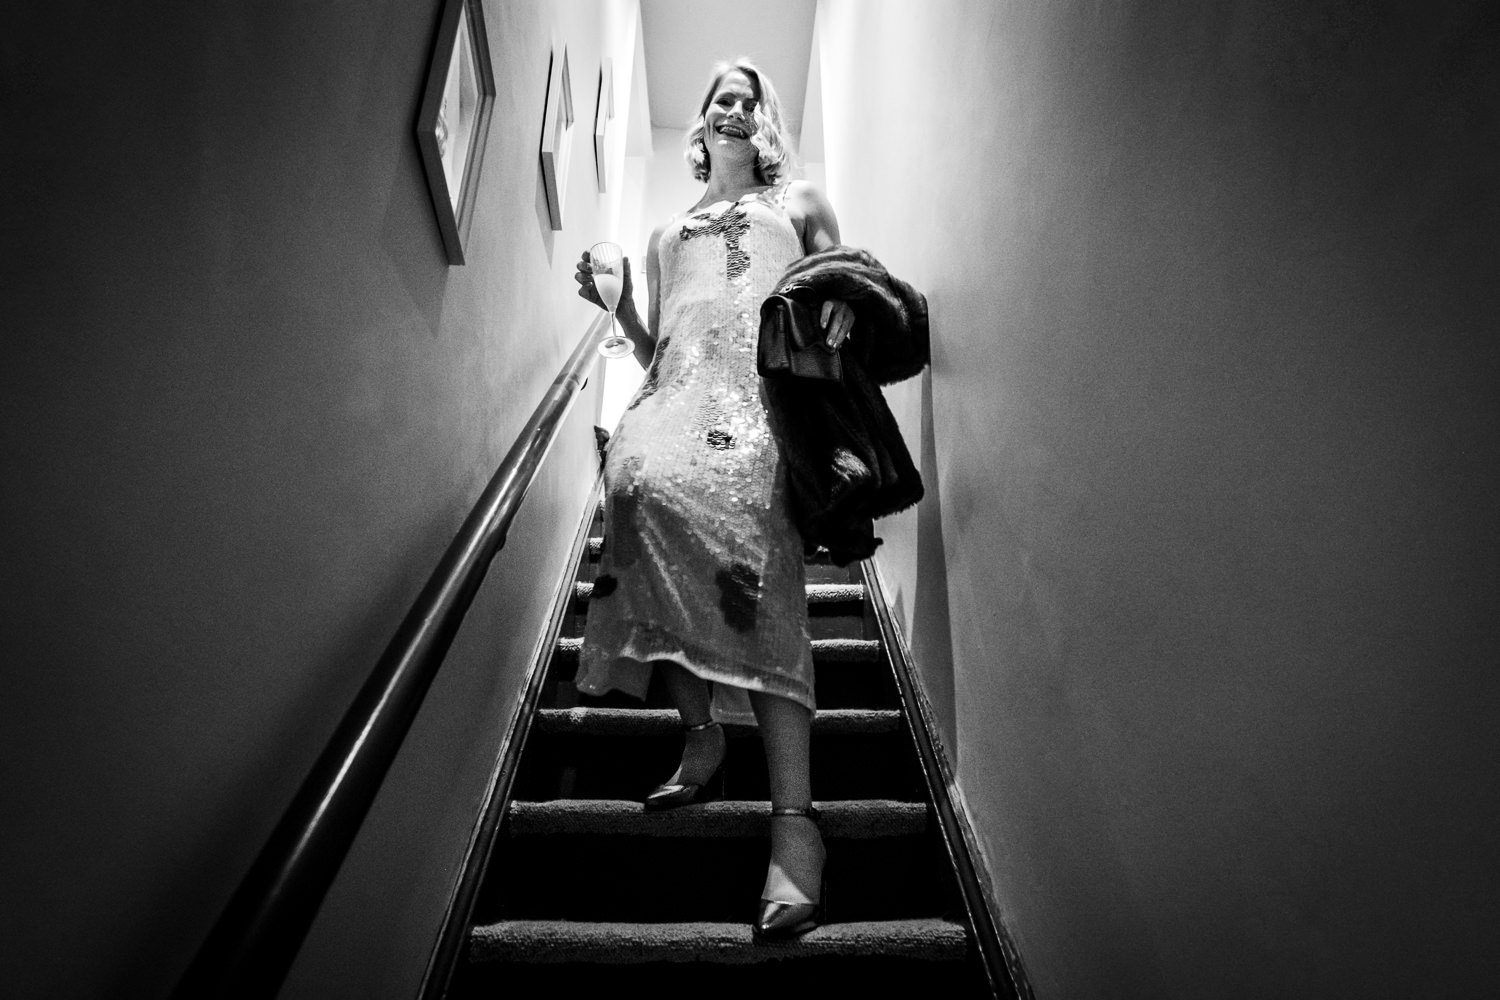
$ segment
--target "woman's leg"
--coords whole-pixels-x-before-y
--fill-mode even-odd
[[[810,772],[810,731],[811,713],[805,706],[784,697],[752,691],[750,696],[766,753],[772,808],[804,808],[811,805]],[[771,822],[772,844],[771,859],[762,898],[791,903],[818,902],[825,852],[817,825],[811,818],[800,816],[781,816]]]
[[[711,778],[723,759],[726,745],[722,727],[716,725],[698,729],[691,729],[711,720],[709,688],[707,682],[678,664],[659,660],[654,666],[661,672],[670,697],[686,729],[683,755],[678,769],[665,784],[703,784]]]

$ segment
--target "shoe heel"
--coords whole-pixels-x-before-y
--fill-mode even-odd
[[[727,744],[725,753],[712,775],[702,783],[661,784],[645,796],[642,806],[648,811],[659,811],[712,800],[722,797]],[[711,720],[705,723],[684,727],[687,732],[704,730],[720,724]]]

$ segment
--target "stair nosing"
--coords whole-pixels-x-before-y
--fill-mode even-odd
[[[882,647],[879,639],[839,638],[817,638],[810,640],[814,660],[818,663],[850,663],[879,661]],[[583,643],[583,636],[559,636],[554,646],[555,653],[564,657],[576,657],[580,654]]]
[[[568,734],[592,736],[658,735],[681,732],[681,718],[678,710],[662,708],[630,708],[582,706],[565,708],[543,708],[537,710],[536,721],[539,731],[551,734]],[[819,735],[875,734],[899,731],[903,722],[900,709],[847,709],[820,709],[813,714],[812,733]],[[730,724],[725,727],[732,732],[754,730],[753,726]]]
[[[602,553],[604,539],[602,535],[591,535],[586,542],[585,552],[587,561],[597,561]],[[837,565],[832,562],[831,555],[828,550],[820,548],[817,552],[805,557],[806,565],[827,566]],[[838,568],[847,568],[847,566]]]
[[[508,812],[508,831],[511,838],[573,834],[682,838],[693,837],[761,837],[769,834],[770,802],[751,800],[721,800],[661,811],[647,811],[639,801],[611,799],[552,799],[540,801],[512,800]],[[929,825],[927,802],[889,799],[822,800],[816,804],[821,814],[820,827],[825,838],[858,840],[922,835]]]
[[[863,602],[865,595],[864,583],[806,583],[805,587],[806,599],[810,605],[818,605]],[[595,582],[579,580],[574,582],[574,597],[576,601],[586,602],[591,600]]]
[[[837,957],[878,957],[943,962],[964,960],[969,950],[968,932],[961,923],[933,917],[877,921],[857,921],[825,924],[795,939],[778,942],[754,941],[749,924],[704,921],[642,924],[621,922],[548,920],[510,920],[475,926],[470,933],[470,962],[476,964],[505,961],[532,964],[576,963],[622,965],[656,962],[690,962],[735,965],[796,958]]]

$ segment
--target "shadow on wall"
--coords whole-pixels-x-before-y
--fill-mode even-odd
[[[551,217],[546,194],[546,183],[542,172],[539,168],[536,172],[535,189],[535,209],[539,234],[544,247],[547,261],[551,264],[554,259],[556,234],[551,225]]]
[[[552,227],[551,209],[548,204],[546,180],[542,169],[535,169],[535,208],[539,231],[549,265],[554,259],[556,232]],[[567,183],[570,173],[564,166],[559,168],[560,201],[566,203]],[[548,88],[552,85],[553,61],[558,58],[561,50],[554,45],[554,50],[548,61]],[[547,128],[547,120],[544,116],[538,135],[538,148],[545,139]],[[552,96],[549,92],[548,97],[550,108]],[[566,72],[569,64],[565,62],[564,71]],[[567,164],[565,157],[561,162]]]
[[[932,372],[930,366],[922,372],[920,470],[926,494],[916,508],[917,526],[916,586],[912,623],[912,652],[924,682],[925,691],[935,715],[949,763],[957,771],[959,764],[959,745],[956,732],[956,708],[954,700],[952,633],[948,595],[948,576],[945,549],[933,406]]]

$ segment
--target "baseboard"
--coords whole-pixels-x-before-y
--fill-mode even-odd
[[[419,991],[420,1000],[440,1000],[445,996],[462,955],[472,920],[472,914],[492,848],[509,801],[512,784],[526,742],[556,641],[571,607],[574,591],[574,578],[589,538],[590,528],[602,494],[603,480],[599,477],[591,491],[578,530],[556,586],[554,601],[527,667],[520,696],[500,747],[487,789],[473,829]]]
[[[997,909],[992,879],[986,867],[966,808],[954,782],[950,758],[944,748],[932,708],[916,676],[909,646],[890,609],[882,577],[873,559],[860,563],[866,590],[880,631],[888,660],[897,681],[903,707],[934,805],[947,852],[960,888],[983,964],[995,997],[1007,1000],[1033,1000],[1033,993],[1018,950]]]

